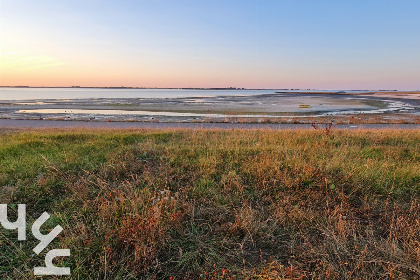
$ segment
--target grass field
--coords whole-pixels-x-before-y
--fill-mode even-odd
[[[420,275],[420,130],[370,130],[357,131],[333,130],[328,136],[321,130],[270,131],[266,130],[12,130],[0,132],[0,203],[9,205],[9,220],[14,221],[18,204],[27,203],[27,241],[17,241],[17,231],[0,228],[0,277],[7,279],[34,279],[33,266],[42,266],[47,249],[70,248],[71,256],[58,259],[55,264],[71,267],[72,276],[67,279],[418,279]],[[30,233],[31,224],[45,211],[52,216],[42,229],[47,232],[59,224],[65,229],[51,245],[38,256],[31,250],[38,242]]]

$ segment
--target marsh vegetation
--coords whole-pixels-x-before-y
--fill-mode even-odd
[[[72,267],[72,279],[183,279],[415,279],[420,276],[420,130],[389,130],[356,131],[334,130],[328,135],[322,130],[273,131],[269,130],[11,130],[0,133],[0,203],[8,203],[12,218],[19,203],[27,203],[27,212],[35,218],[46,210],[53,217],[43,230],[47,231],[59,224],[65,229],[50,248],[71,248],[71,257],[61,258],[56,263]],[[16,232],[0,228],[0,275],[6,279],[34,279],[32,268],[42,264],[43,256],[33,256],[31,250],[37,240],[30,239],[24,243],[17,241]],[[29,216],[28,224],[33,222]]]

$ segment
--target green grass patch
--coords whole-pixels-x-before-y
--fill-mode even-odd
[[[0,134],[0,203],[28,205],[28,227],[44,210],[53,215],[44,229],[60,224],[65,230],[50,248],[71,248],[71,257],[60,259],[57,264],[71,266],[72,275],[69,279],[222,279],[414,279],[419,276],[420,190],[420,132],[416,130],[370,130],[356,131],[334,130],[327,136],[323,131],[219,130],[17,130]],[[7,279],[35,279],[32,273],[33,264],[40,264],[44,255],[34,256],[31,251],[36,241],[33,237],[27,243],[18,241],[15,232],[0,228],[0,275]]]

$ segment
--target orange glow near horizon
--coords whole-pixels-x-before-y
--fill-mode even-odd
[[[102,87],[124,86],[129,87],[149,87],[172,88],[193,87],[198,88],[221,87],[268,88],[312,88],[327,89],[326,85],[333,89],[370,89],[376,84],[381,83],[388,87],[393,87],[385,81],[387,77],[381,72],[368,74],[368,70],[361,69],[357,75],[351,73],[352,70],[341,69],[332,76],[327,70],[295,67],[291,66],[287,69],[277,70],[273,67],[268,65],[263,74],[258,74],[249,68],[233,63],[209,63],[205,66],[198,66],[190,62],[182,63],[181,59],[170,59],[166,61],[152,60],[145,60],[143,64],[136,62],[114,60],[110,58],[99,59],[95,57],[88,57],[68,60],[52,56],[26,51],[7,51],[0,54],[0,86],[67,87],[73,86]],[[399,79],[403,80],[412,78],[403,75]]]
[[[414,79],[409,74],[401,73],[399,77],[381,70],[373,70],[367,67],[355,71],[353,67],[345,67],[337,68],[334,72],[326,66],[322,68],[309,65],[304,67],[290,63],[280,66],[272,64],[267,64],[256,71],[252,61],[244,62],[226,61],[220,60],[199,62],[183,57],[176,58],[172,57],[144,57],[136,58],[101,56],[96,56],[91,52],[77,54],[65,55],[48,50],[43,52],[38,50],[9,49],[0,53],[0,86],[66,87],[76,86],[97,87],[145,87],[176,88],[189,87],[198,88],[223,87],[258,88],[290,88],[313,89],[378,89],[377,85],[382,84],[384,89],[396,89],[400,84],[391,81],[398,80],[403,84],[405,80]]]
[[[117,87],[204,88],[230,87],[249,88],[290,88],[313,89],[398,89],[415,79],[415,69],[409,69],[405,72],[387,71],[377,65],[361,67],[357,62],[349,61],[346,65],[327,61],[320,65],[313,62],[311,58],[285,59],[280,63],[266,59],[258,62],[244,54],[233,52],[229,58],[219,57],[208,57],[205,53],[192,55],[183,52],[167,54],[148,50],[144,53],[139,51],[125,52],[117,48],[109,50],[90,48],[82,48],[74,49],[54,43],[47,44],[40,38],[27,36],[24,40],[13,33],[2,32],[0,63],[0,86],[66,87],[76,86],[87,87]],[[32,43],[26,47],[28,41]]]

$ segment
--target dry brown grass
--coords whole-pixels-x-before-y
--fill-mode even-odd
[[[3,149],[1,171],[2,186],[2,199],[8,199],[8,203],[28,203],[32,212],[49,211],[66,230],[56,245],[73,250],[68,264],[72,267],[74,279],[217,279],[415,279],[420,277],[420,200],[420,133],[416,130],[331,131],[327,136],[324,131],[208,130],[108,130],[86,131],[39,130],[27,132],[11,132],[0,136]],[[2,229],[1,239],[3,274],[12,279],[31,279],[31,266],[26,264],[31,251],[24,251],[18,255],[13,248],[4,244],[18,243]]]

